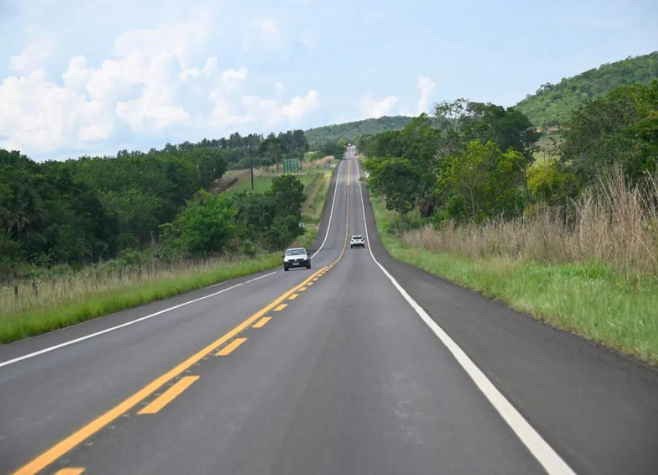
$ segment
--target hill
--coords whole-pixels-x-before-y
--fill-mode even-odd
[[[386,116],[375,119],[369,119],[308,129],[305,133],[307,139],[312,148],[325,142],[340,140],[354,141],[358,137],[362,135],[374,134],[392,130],[401,130],[413,120],[413,117],[399,116]]]
[[[570,112],[581,104],[584,100],[597,98],[616,86],[637,83],[648,84],[654,79],[658,79],[658,51],[647,55],[632,57],[612,63],[607,63],[573,77],[563,79],[557,84],[546,83],[539,88],[535,94],[529,95],[517,104],[516,108],[528,116],[534,125],[543,127],[562,124],[568,117]]]

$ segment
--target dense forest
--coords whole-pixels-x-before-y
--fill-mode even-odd
[[[435,112],[437,117],[445,119],[439,129],[434,129],[424,113],[401,131],[390,131],[360,139],[356,144],[369,158],[364,165],[370,173],[369,183],[373,191],[386,197],[386,208],[399,212],[401,224],[410,226],[430,222],[439,228],[446,222],[484,222],[495,219],[512,219],[545,205],[560,207],[563,213],[568,213],[570,204],[584,190],[597,183],[603,173],[619,168],[632,186],[640,185],[645,178],[656,172],[658,161],[658,79],[650,85],[641,84],[618,86],[599,98],[584,102],[567,117],[557,160],[534,164],[533,155],[540,137],[527,116],[517,109],[460,100],[437,104]]]
[[[250,249],[273,249],[283,247],[302,232],[300,209],[305,198],[302,184],[293,177],[286,176],[275,179],[266,195],[240,195],[229,201],[204,191],[212,187],[228,168],[245,168],[253,158],[255,165],[275,164],[285,157],[302,157],[309,147],[302,129],[268,136],[232,134],[227,138],[174,145],[168,144],[161,150],[152,149],[148,153],[119,151],[116,157],[82,157],[77,160],[36,162],[16,151],[0,151],[0,275],[16,274],[23,266],[83,265],[147,249],[169,257],[204,255],[242,249],[233,239],[250,243]]]
[[[525,114],[535,126],[541,127],[556,126],[562,125],[569,119],[571,112],[585,101],[598,98],[617,86],[624,85],[640,84],[649,85],[653,79],[658,79],[658,51],[647,55],[632,57],[612,63],[602,65],[573,77],[563,79],[557,84],[546,83],[539,88],[535,94],[529,95],[517,104],[516,108]]]

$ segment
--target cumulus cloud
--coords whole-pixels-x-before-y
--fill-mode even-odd
[[[41,67],[44,61],[49,57],[53,50],[55,45],[51,39],[43,38],[38,38],[28,43],[18,55],[15,55],[10,58],[9,69],[14,72],[28,72]]]
[[[319,107],[319,93],[314,90],[310,90],[305,97],[297,96],[293,97],[289,104],[286,105],[281,108],[280,112],[282,116],[290,120],[291,123],[296,123],[306,115]]]
[[[379,101],[375,100],[370,95],[366,95],[359,101],[359,105],[362,118],[376,118],[388,115],[393,115],[397,113],[397,109],[396,107],[399,102],[399,98],[395,96],[390,95]]]
[[[229,128],[249,127],[254,130],[277,126],[285,127],[296,124],[319,107],[319,93],[314,90],[286,99],[283,83],[275,83],[276,98],[259,97],[249,91],[249,71],[244,65],[222,65],[216,56],[199,59],[196,54],[205,43],[212,25],[202,16],[191,21],[165,25],[149,30],[130,30],[116,39],[111,57],[94,66],[83,56],[73,56],[61,76],[61,82],[48,78],[40,66],[48,57],[47,43],[31,43],[9,61],[13,75],[4,79],[0,86],[0,148],[19,149],[28,154],[61,156],[71,150],[85,151],[103,149],[110,151],[135,139],[147,138],[169,140],[172,131],[186,130],[216,136],[233,132]],[[264,33],[277,34],[276,24],[261,21],[260,26]]]
[[[427,113],[430,101],[436,88],[436,84],[428,78],[424,76],[420,76],[417,85],[420,90],[420,97],[417,106],[416,114],[418,115],[424,112]]]

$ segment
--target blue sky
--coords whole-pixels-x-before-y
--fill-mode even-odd
[[[0,148],[17,149],[36,159],[76,157],[83,154],[115,154],[118,149],[141,150],[173,143],[225,136],[234,131],[262,133],[323,125],[376,116],[429,112],[434,102],[461,97],[511,106],[546,82],[553,82],[607,62],[658,50],[658,4],[655,0],[617,1],[405,1],[336,1],[290,0],[277,2],[162,0],[158,1],[96,0],[0,0]]]

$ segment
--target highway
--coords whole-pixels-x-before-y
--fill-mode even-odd
[[[380,244],[361,170],[353,147],[335,172],[315,244],[312,270],[272,271],[227,282],[30,339],[0,347],[0,473],[117,474],[409,474],[658,473],[658,372],[565,332],[553,329],[513,310],[391,259]],[[353,233],[367,236],[366,249],[349,249],[348,239]]]

